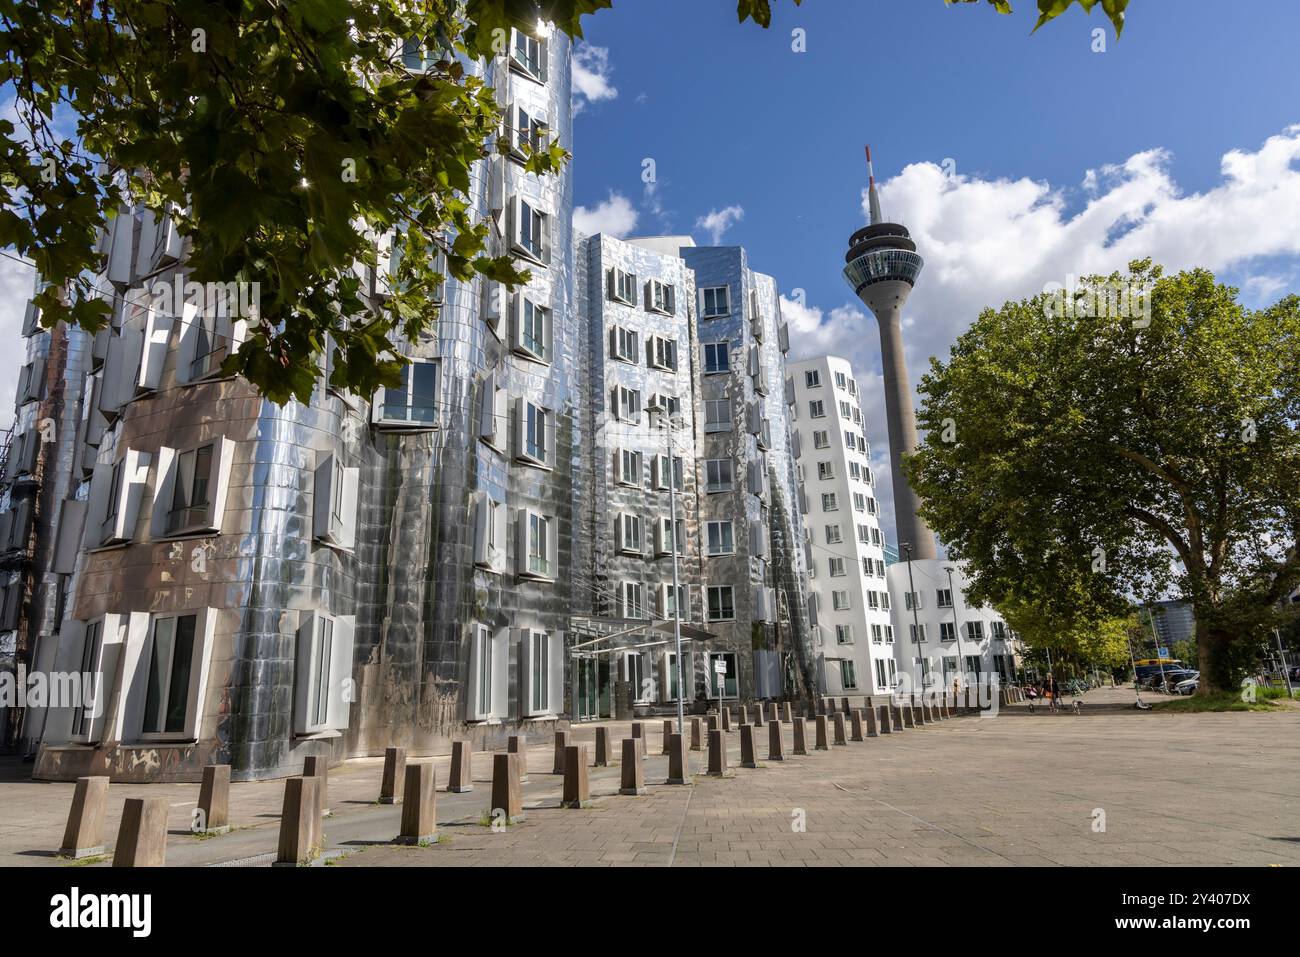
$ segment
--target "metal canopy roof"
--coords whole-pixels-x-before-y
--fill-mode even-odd
[[[665,640],[673,638],[674,620],[660,620],[654,621],[642,619],[575,616],[570,618],[570,633],[579,640],[569,648],[571,652],[601,653],[649,644],[661,644],[661,641],[637,643],[627,640],[641,636],[665,636]],[[682,640],[701,642],[718,637],[698,625],[683,621],[680,626]],[[597,647],[604,642],[617,642],[617,646]]]

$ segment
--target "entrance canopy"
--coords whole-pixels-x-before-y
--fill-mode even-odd
[[[669,645],[674,641],[674,621],[619,618],[571,617],[569,633],[573,641],[568,650],[574,657],[607,654],[614,652]],[[702,643],[718,637],[699,625],[683,621],[680,625],[681,637],[684,644],[688,642]]]

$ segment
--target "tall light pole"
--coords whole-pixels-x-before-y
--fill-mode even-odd
[[[666,431],[668,448],[667,465],[670,502],[670,532],[672,563],[672,581],[675,659],[675,668],[678,688],[677,701],[677,730],[679,735],[684,734],[684,697],[685,693],[682,658],[679,574],[678,539],[676,533],[676,509],[674,424],[665,406],[650,406],[649,411],[657,417],[660,427]]]
[[[922,694],[924,693],[924,661],[922,645],[922,639],[919,626],[918,605],[914,584],[912,568],[912,544],[908,542],[900,542],[899,548],[906,552],[909,581],[909,601],[913,615],[913,640],[918,646],[917,660],[919,673],[918,678]]]
[[[949,596],[953,611],[954,629],[956,638],[957,662],[958,689],[960,689],[960,678],[962,674],[963,660],[963,655],[960,634],[960,628],[955,605],[955,592],[952,577],[954,569],[950,566],[946,566],[945,570],[947,574],[949,586]]]

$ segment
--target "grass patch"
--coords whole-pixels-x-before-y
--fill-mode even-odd
[[[75,859],[66,859],[62,862],[62,866],[69,867],[82,867],[102,862],[109,859],[108,854],[101,854]]]
[[[1252,711],[1263,712],[1274,711],[1281,707],[1280,700],[1286,698],[1286,690],[1282,688],[1261,688],[1256,689],[1255,702],[1243,700],[1241,692],[1219,692],[1209,696],[1195,695],[1151,702],[1154,710],[1173,713],[1236,712]]]

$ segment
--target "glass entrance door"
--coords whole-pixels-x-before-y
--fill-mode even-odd
[[[589,657],[585,657],[576,659],[575,666],[577,681],[576,708],[576,717],[578,721],[593,720],[599,716],[597,712],[597,660]]]

